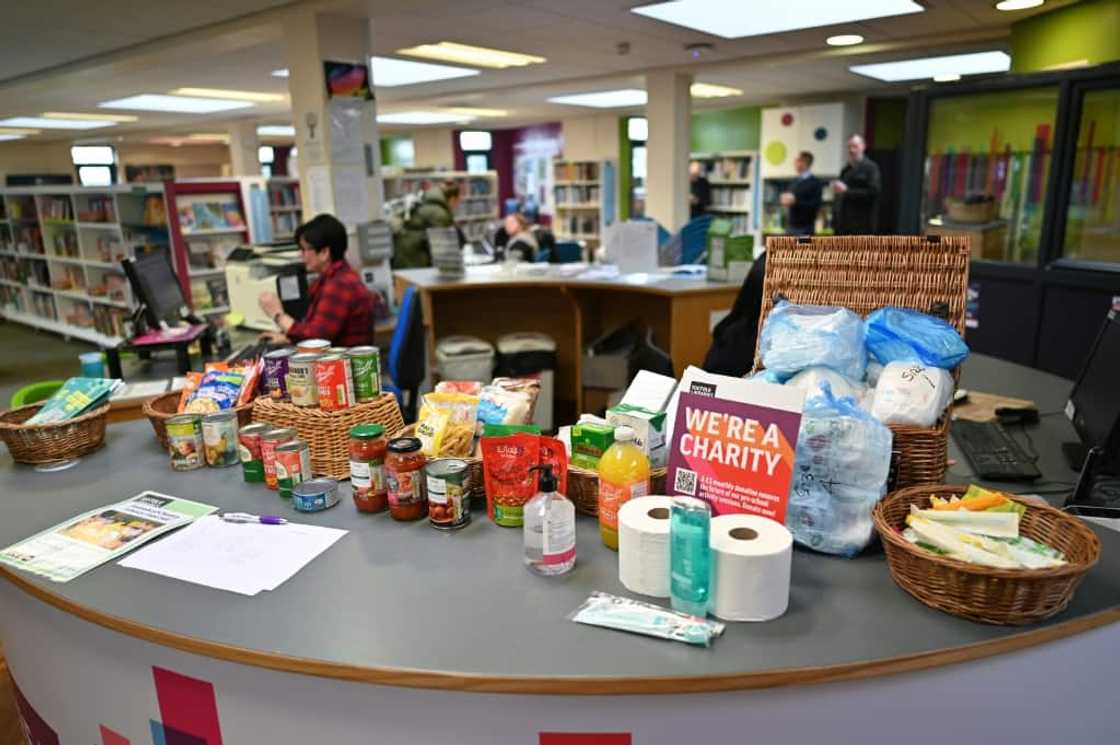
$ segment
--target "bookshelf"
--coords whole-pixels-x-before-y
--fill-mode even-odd
[[[455,213],[456,223],[463,232],[467,240],[477,240],[486,237],[490,228],[499,218],[497,171],[487,171],[483,173],[470,173],[462,171],[436,171],[424,170],[386,174],[382,176],[385,201],[388,212],[403,212],[406,208],[405,202],[408,196],[423,192],[445,181],[453,181],[458,184],[460,192],[460,202]]]
[[[300,184],[298,178],[284,177],[271,177],[267,182],[269,214],[273,241],[293,240],[295,229],[303,222]]]
[[[37,187],[0,189],[0,309],[5,319],[105,346],[116,345],[124,335],[124,324],[137,306],[120,263],[123,258],[153,251],[172,251],[164,188],[159,184],[101,187]]]
[[[758,229],[758,151],[738,150],[690,154],[690,159],[705,164],[711,191],[711,204],[707,211],[718,218],[731,221],[734,234],[753,233]]]
[[[615,185],[614,180],[614,164],[610,161],[579,161],[558,159],[553,161],[553,233],[558,241],[583,241],[591,251],[601,245],[607,227],[614,222]]]

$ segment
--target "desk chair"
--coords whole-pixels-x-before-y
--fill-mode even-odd
[[[384,385],[384,389],[396,396],[406,422],[415,421],[419,388],[425,377],[425,348],[421,305],[415,287],[410,286],[405,291],[401,300],[397,322],[389,348],[386,367],[392,382]]]
[[[568,263],[575,263],[583,260],[583,247],[577,241],[563,241],[557,243],[550,249],[543,249],[538,252],[535,258],[535,263],[553,263],[557,264]]]
[[[696,217],[689,221],[681,230],[680,234],[682,243],[680,264],[696,264],[701,263],[707,246],[707,234],[713,219],[713,215],[707,214]]]

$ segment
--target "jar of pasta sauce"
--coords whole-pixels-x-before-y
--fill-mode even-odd
[[[427,515],[428,508],[424,485],[424,469],[426,458],[421,450],[422,444],[419,439],[411,437],[395,438],[388,443],[385,467],[388,490],[388,503],[390,515],[393,519],[403,521],[412,521],[421,519]]]
[[[374,513],[384,511],[387,506],[387,486],[385,474],[385,464],[387,452],[387,441],[384,434],[384,427],[379,424],[361,424],[350,429],[349,442],[350,476],[354,502],[359,512]]]

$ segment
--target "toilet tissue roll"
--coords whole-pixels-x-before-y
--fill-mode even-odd
[[[655,597],[670,597],[670,559],[669,555],[670,513],[672,498],[664,496],[646,496],[627,501],[619,511],[619,573],[622,584],[632,592]]]
[[[792,553],[792,536],[785,526],[765,517],[743,514],[728,514],[712,518],[710,539],[713,555],[711,611],[717,618],[730,621],[767,621],[781,616],[788,608]]]

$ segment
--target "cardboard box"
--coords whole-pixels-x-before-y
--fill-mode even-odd
[[[649,458],[651,467],[656,468],[664,467],[667,461],[666,438],[666,412],[655,412],[644,408],[622,404],[607,410],[607,421],[615,427],[624,426],[632,428],[636,435],[636,444],[643,449]]]

